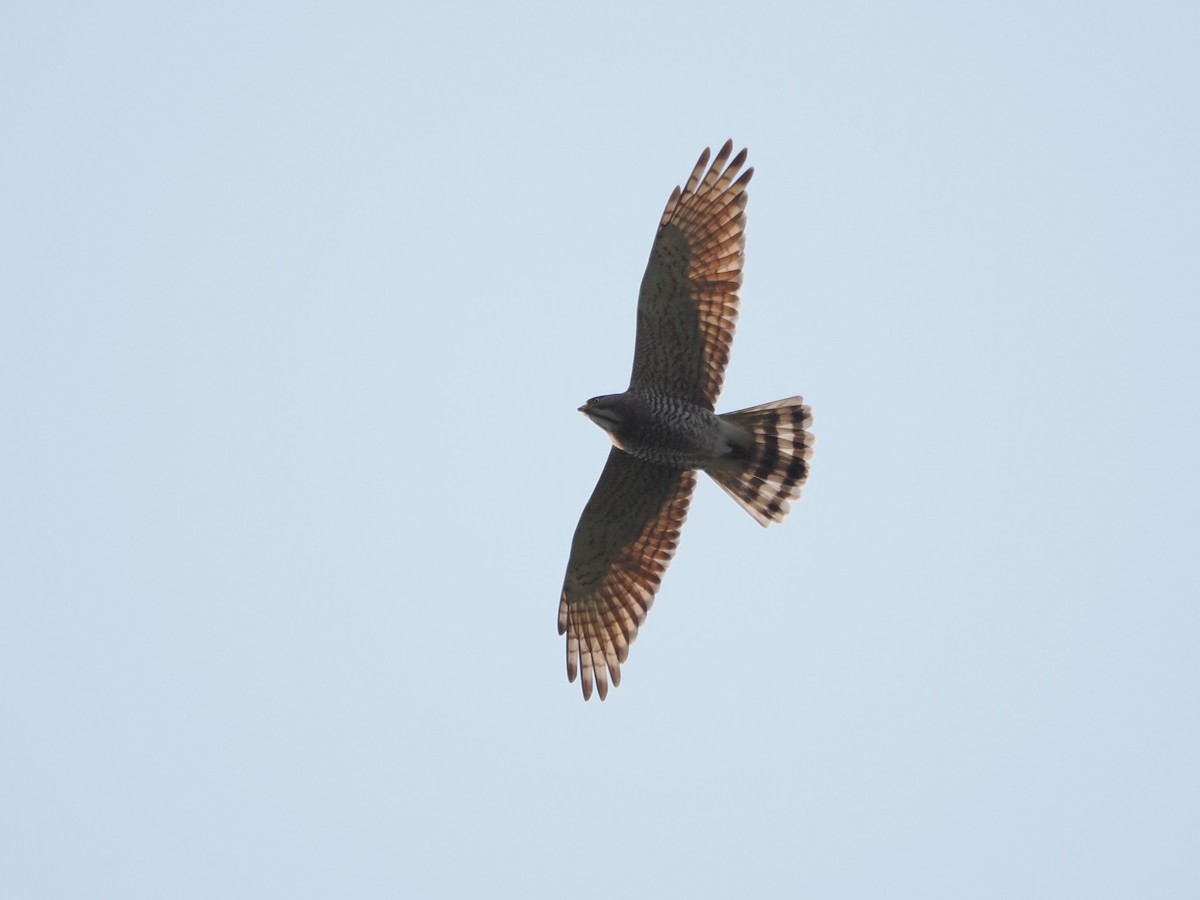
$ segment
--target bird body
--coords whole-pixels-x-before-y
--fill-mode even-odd
[[[661,219],[639,294],[634,365],[627,391],[593,398],[579,409],[607,432],[614,447],[575,531],[559,606],[558,630],[566,635],[568,680],[580,677],[585,700],[596,690],[603,701],[610,682],[620,684],[620,671],[674,553],[695,485],[695,471],[704,470],[762,526],[783,520],[806,479],[812,446],[810,410],[799,396],[719,415],[715,412],[738,314],[744,242],[746,188],[754,169],[742,171],[746,150],[731,159],[733,143],[727,141],[708,168],[710,150],[704,150],[684,187],[674,189]]]
[[[725,422],[712,411],[696,404],[658,392],[628,391],[624,393],[593,398],[580,409],[608,433],[613,444],[625,452],[653,464],[683,469],[704,469],[717,465],[740,444],[744,448],[750,441],[744,430]]]

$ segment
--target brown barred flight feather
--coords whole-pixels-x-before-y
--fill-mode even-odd
[[[709,149],[702,153],[683,189],[675,188],[662,215],[640,291],[636,347],[630,389],[663,390],[712,410],[720,393],[737,320],[745,238],[746,189],[754,171],[752,167],[738,175],[748,156],[745,148],[730,161],[733,143],[727,140],[708,169]]]
[[[567,669],[570,682],[581,676],[584,698],[590,698],[594,686],[602,701],[607,696],[610,676],[614,687],[620,683],[620,664],[624,662],[658,590],[664,572],[674,553],[695,485],[695,472],[668,468],[644,462],[614,447],[576,530],[560,601],[558,631],[567,635]]]

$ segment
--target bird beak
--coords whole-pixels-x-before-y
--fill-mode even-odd
[[[588,402],[579,407],[577,411],[582,413],[587,414],[590,408]]]

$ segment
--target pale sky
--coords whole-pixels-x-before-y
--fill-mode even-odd
[[[506,4],[10,4],[0,15],[0,541],[0,875],[8,898],[520,897],[1185,898],[1200,896],[1200,486],[1196,400],[1200,377],[1200,8],[1193,3]],[[705,478],[658,599],[607,702],[586,703],[567,679],[555,612],[572,532],[609,450],[604,434],[575,411],[583,400],[627,385],[638,284],[662,206],[703,149],[730,138],[751,152],[744,308],[720,411],[803,393],[813,408],[817,441],[809,485],[786,524],[764,531]]]

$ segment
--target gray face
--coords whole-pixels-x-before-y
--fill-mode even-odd
[[[615,434],[623,422],[624,418],[619,408],[619,399],[621,395],[607,395],[590,399],[578,409],[609,434]]]

